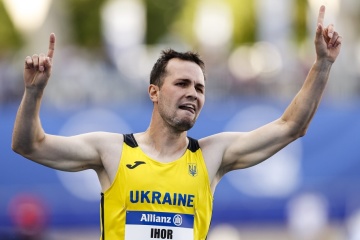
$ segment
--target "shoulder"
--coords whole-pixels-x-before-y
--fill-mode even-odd
[[[110,145],[114,145],[122,144],[124,140],[123,134],[118,133],[104,132],[89,132],[91,133],[82,134],[77,136],[83,138],[83,140],[94,146],[94,147],[99,149]]]
[[[199,138],[199,143],[209,175],[210,181],[216,180],[216,176],[221,166],[223,161],[224,155],[228,147],[237,139],[242,135],[242,133],[236,132],[224,132],[216,134],[200,139]]]
[[[83,146],[88,146],[78,150],[81,151],[95,151],[97,155],[101,161],[104,166],[107,162],[112,161],[117,158],[120,153],[121,155],[122,149],[122,145],[124,141],[123,134],[118,133],[104,132],[90,132],[83,134],[77,135],[72,137],[75,141],[79,141],[83,143]]]
[[[215,151],[221,150],[221,149],[225,150],[227,146],[228,146],[237,139],[244,135],[244,133],[240,132],[223,132],[205,137],[201,139],[199,139],[199,144],[203,152],[211,151],[209,152],[212,152],[215,148]]]
[[[242,135],[242,133],[236,132],[222,132],[216,134],[205,137],[206,138],[199,139],[199,144],[204,156],[205,161],[208,162],[217,162],[220,164],[223,158],[223,156],[228,147],[237,139]]]
[[[94,170],[98,173],[98,177],[102,187],[102,191],[106,190],[110,187],[112,183],[115,178],[119,164],[120,159],[122,152],[122,148],[124,141],[124,135],[119,133],[103,132],[92,132],[87,134],[86,135],[87,140],[95,148],[98,153],[99,157],[100,157],[102,166]]]

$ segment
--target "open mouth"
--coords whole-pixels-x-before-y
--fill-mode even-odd
[[[179,106],[180,109],[188,111],[192,113],[193,114],[195,114],[195,106],[190,104],[187,104]]]

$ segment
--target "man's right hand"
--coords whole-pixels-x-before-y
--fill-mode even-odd
[[[39,54],[34,54],[32,57],[28,56],[25,58],[24,75],[25,88],[32,88],[45,89],[46,85],[51,74],[52,65],[52,61],[55,47],[55,34],[51,32],[50,36],[48,53],[46,55],[42,53],[38,55]]]

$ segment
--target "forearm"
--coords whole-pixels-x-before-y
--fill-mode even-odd
[[[24,155],[31,153],[33,151],[37,144],[41,142],[45,137],[45,133],[42,128],[40,119],[39,115],[41,102],[43,91],[41,90],[30,89],[26,89],[22,100],[19,108],[17,114],[14,126],[12,140],[12,147],[14,151]]]
[[[310,70],[306,79],[302,87],[286,110],[282,116],[282,120],[287,123],[291,124],[293,132],[291,133],[302,137],[305,133],[317,109],[320,102],[329,77],[330,70],[332,65],[332,63],[326,60],[317,60],[314,64]]]

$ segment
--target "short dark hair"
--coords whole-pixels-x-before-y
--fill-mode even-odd
[[[168,49],[162,51],[160,56],[154,65],[151,72],[150,77],[150,84],[153,84],[158,86],[161,87],[163,83],[163,78],[165,77],[166,73],[166,67],[168,63],[171,59],[176,58],[181,60],[193,62],[197,64],[201,69],[203,71],[204,77],[205,79],[205,65],[203,61],[200,57],[199,54],[191,51],[183,52],[178,52],[172,49]]]

